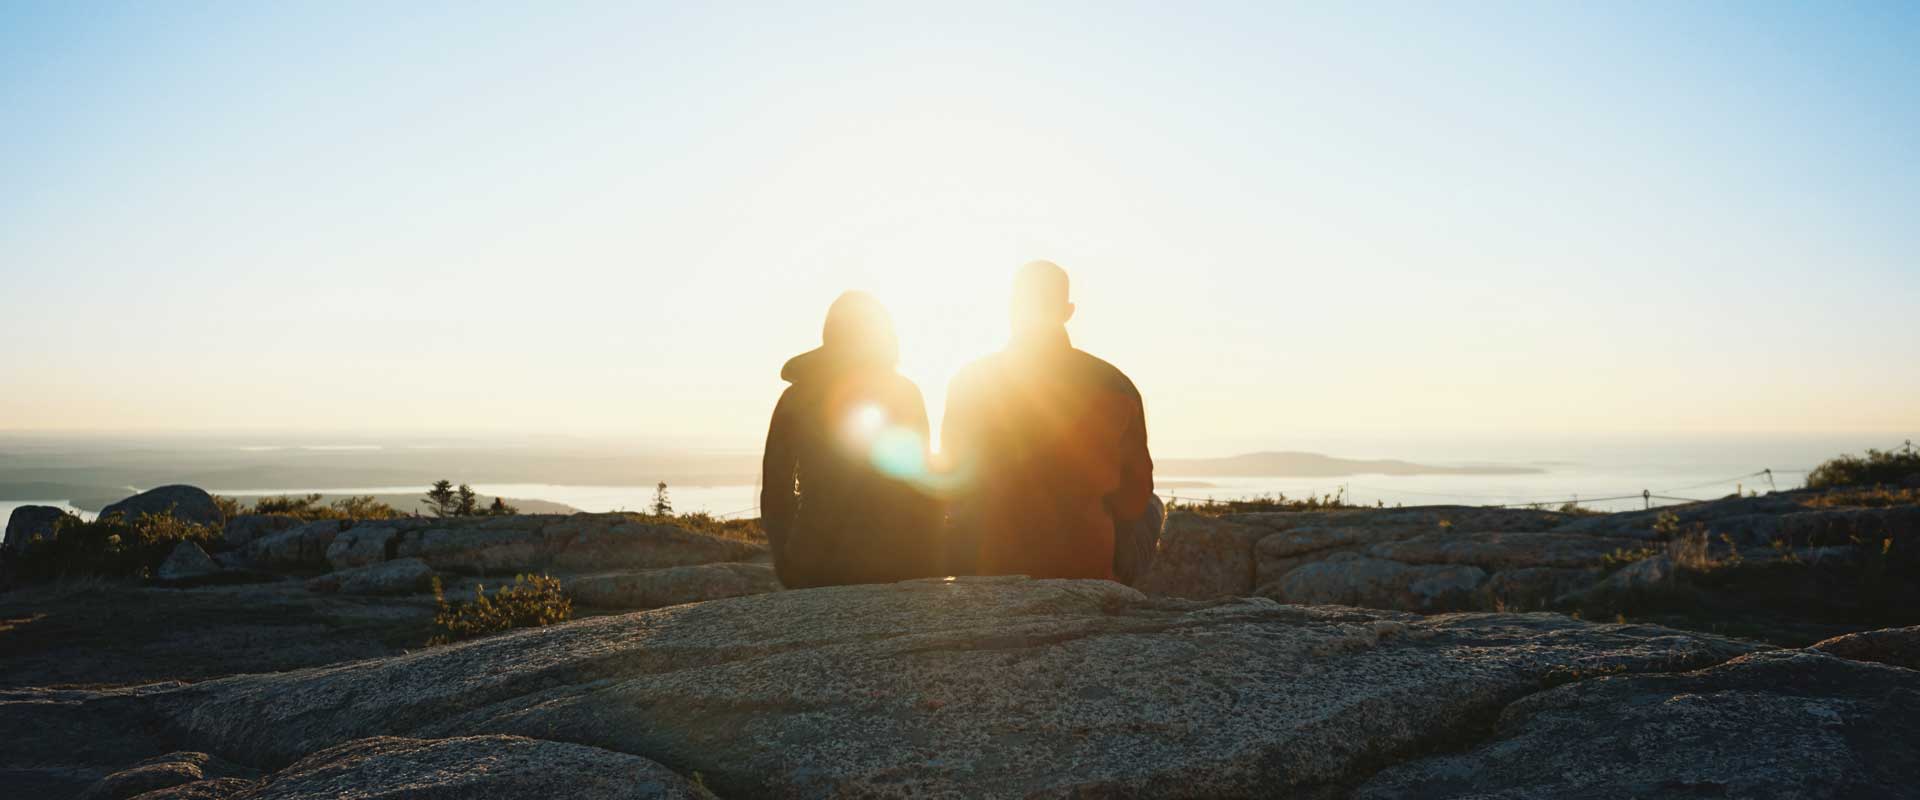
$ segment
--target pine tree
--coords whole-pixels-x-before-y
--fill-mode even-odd
[[[443,479],[435,482],[425,496],[429,510],[435,517],[445,517],[454,516],[458,510],[458,503],[451,481]]]
[[[657,516],[665,516],[673,514],[673,510],[668,493],[668,484],[663,481],[657,484],[652,506],[652,513]]]
[[[459,516],[474,516],[478,514],[478,498],[476,493],[468,484],[461,484],[458,489],[458,496],[455,514]]]

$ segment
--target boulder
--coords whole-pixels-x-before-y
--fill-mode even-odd
[[[578,604],[591,607],[638,610],[777,591],[782,588],[771,566],[762,564],[722,563],[667,568],[637,572],[585,576],[567,580],[564,587],[567,594]]]
[[[158,567],[153,576],[163,581],[185,581],[218,572],[222,569],[198,544],[192,541],[180,541],[173,549],[168,556]]]
[[[322,750],[273,775],[262,787],[248,795],[249,800],[465,800],[469,798],[579,798],[583,800],[620,800],[711,799],[711,793],[649,759],[589,746],[513,736],[476,736],[433,740],[387,737],[362,739]]]
[[[1168,516],[1161,535],[1158,555],[1148,573],[1139,583],[1140,590],[1153,594],[1199,599],[1227,596],[1245,596],[1253,593],[1255,574],[1254,548],[1259,539],[1273,534],[1270,529],[1187,512],[1174,512]]]
[[[1557,615],[1473,614],[1424,618],[1394,612],[1284,606],[1259,598],[1210,603],[1151,598],[1112,582],[978,578],[788,591],[573,621],[385,658],[284,673],[240,675],[158,690],[142,698],[157,735],[252,764],[289,764],[328,747],[374,736],[437,738],[500,734],[569,742],[639,756],[701,775],[722,796],[1283,796],[1335,791],[1389,761],[1478,734],[1487,718],[1561,674],[1621,674],[1702,667],[1756,649],[1751,643],[1648,626],[1594,625]]]
[[[1348,605],[1425,612],[1460,610],[1474,607],[1476,591],[1487,578],[1486,572],[1477,567],[1461,565],[1415,565],[1342,553],[1322,561],[1306,564],[1287,573],[1278,582],[1261,587],[1260,594],[1287,603]]]
[[[1629,594],[1661,591],[1672,587],[1676,582],[1677,568],[1670,556],[1662,554],[1636,561],[1612,573],[1599,588],[1608,592]]]
[[[223,533],[223,537],[227,545],[234,548],[242,547],[264,536],[298,527],[306,523],[301,518],[285,514],[240,514],[227,521]]]
[[[1580,681],[1519,700],[1501,712],[1492,740],[1463,753],[1429,758],[1384,769],[1357,790],[1358,798],[1455,797],[1666,797],[1833,798],[1914,796],[1920,753],[1920,672],[1852,662],[1809,651],[1777,651],[1750,655],[1718,666],[1682,674],[1617,676]]]
[[[1556,606],[1561,598],[1593,586],[1605,577],[1599,568],[1582,569],[1545,567],[1528,567],[1501,571],[1492,574],[1479,590],[1480,597],[1475,604],[1476,608],[1519,611],[1542,610]]]
[[[399,595],[427,591],[435,571],[418,558],[403,558],[329,573],[308,580],[306,586],[310,591],[356,595]]]
[[[33,505],[25,505],[15,508],[9,517],[5,532],[4,541],[0,543],[0,549],[7,550],[23,551],[31,540],[52,537],[59,521],[68,514],[58,507]]]
[[[1920,626],[1876,630],[1834,637],[1815,644],[1810,649],[1853,660],[1882,663],[1920,671]]]
[[[106,506],[98,515],[102,518],[118,514],[128,522],[136,521],[143,515],[169,515],[186,522],[220,528],[226,523],[223,514],[210,495],[200,488],[186,485],[170,485],[151,489]]]
[[[368,524],[355,526],[339,533],[326,548],[325,557],[329,565],[336,570],[363,566],[387,560],[390,546],[400,533],[395,527]]]
[[[221,779],[236,779],[240,785],[250,785],[245,779],[257,776],[257,772],[199,752],[175,752],[141,761],[133,766],[100,779],[80,795],[80,800],[123,800],[150,792],[202,781]]]
[[[283,570],[302,570],[326,568],[330,566],[326,557],[329,548],[349,521],[339,520],[319,520],[257,539],[248,545],[245,552],[250,562],[261,568]]]
[[[1493,570],[1533,567],[1582,568],[1600,566],[1604,556],[1617,551],[1646,548],[1645,543],[1628,538],[1565,533],[1518,532],[1476,532],[1430,533],[1402,541],[1374,545],[1366,550],[1370,556],[1412,564],[1465,564]]]

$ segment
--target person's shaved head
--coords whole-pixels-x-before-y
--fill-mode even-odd
[[[1064,325],[1073,315],[1074,308],[1069,299],[1069,281],[1066,271],[1048,260],[1029,262],[1016,272],[1011,303],[1011,320],[1015,335],[1048,330]]]

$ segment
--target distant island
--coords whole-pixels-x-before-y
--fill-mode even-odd
[[[1353,475],[1508,475],[1541,474],[1546,471],[1537,467],[1505,465],[1433,466],[1392,459],[1345,459],[1317,453],[1285,451],[1252,453],[1220,458],[1185,459],[1175,458],[1156,460],[1155,471],[1161,474],[1189,476],[1250,477],[1337,477]]]

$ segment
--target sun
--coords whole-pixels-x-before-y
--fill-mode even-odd
[[[927,405],[933,449],[938,450],[940,425],[949,386],[954,376],[968,364],[1005,346],[1005,281],[987,279],[996,274],[990,265],[952,274],[929,268],[905,269],[890,275],[872,290],[893,316],[900,343],[900,373],[917,385]]]

